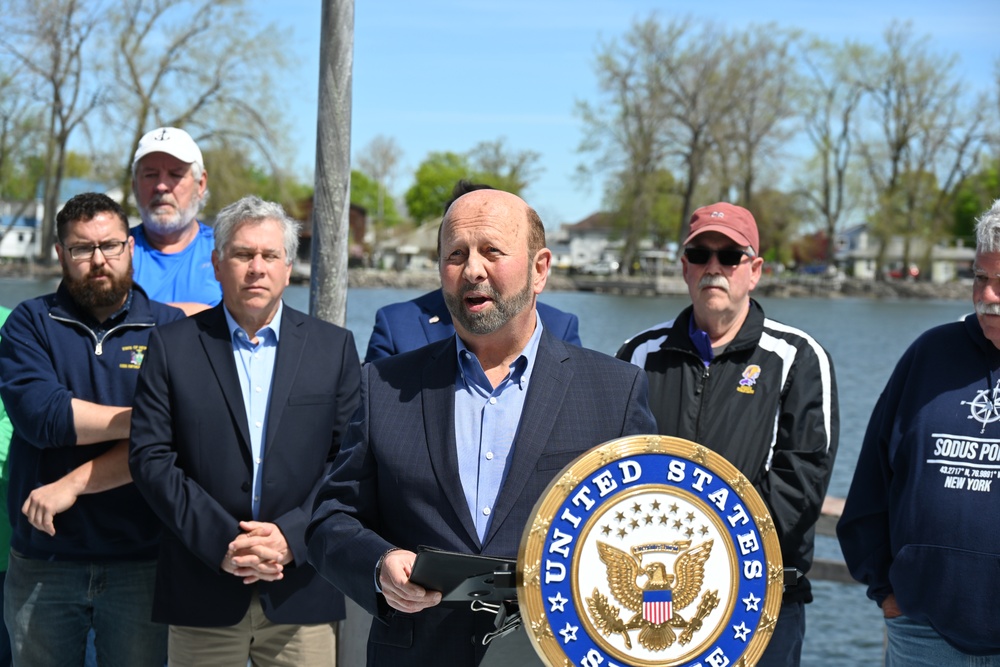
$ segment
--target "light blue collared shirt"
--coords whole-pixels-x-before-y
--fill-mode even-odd
[[[278,308],[270,323],[256,332],[257,344],[251,342],[251,336],[239,326],[225,306],[224,311],[233,346],[234,358],[241,386],[250,435],[253,471],[252,494],[252,516],[256,520],[259,515],[262,473],[262,463],[264,455],[264,437],[267,427],[267,416],[283,306],[280,301]]]
[[[531,338],[519,356],[510,365],[508,375],[494,390],[479,361],[456,334],[458,365],[455,384],[455,429],[460,479],[469,509],[474,520],[480,541],[485,537],[497,498],[511,460],[513,449],[543,326],[536,312],[536,326]]]

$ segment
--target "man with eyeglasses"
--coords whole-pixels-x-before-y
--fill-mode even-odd
[[[71,198],[57,215],[57,254],[63,273],[57,292],[22,302],[7,319],[0,342],[0,396],[14,426],[9,456],[9,513],[13,529],[3,612],[11,638],[14,664],[24,667],[82,663],[89,629],[95,630],[97,657],[101,664],[163,667],[166,651],[166,626],[151,622],[153,588],[161,525],[132,482],[127,461],[132,399],[152,328],[184,317],[181,311],[150,299],[132,280],[133,244],[126,215],[118,204],[103,194],[87,193]]]
[[[616,356],[646,369],[650,385],[650,403],[660,434],[687,438],[722,454],[749,479],[768,506],[780,541],[784,566],[808,573],[813,559],[814,531],[831,475],[839,436],[839,413],[833,365],[828,354],[812,337],[800,330],[766,318],[760,304],[749,297],[761,277],[763,260],[759,255],[759,232],[749,210],[725,202],[696,209],[692,216],[682,259],[683,275],[693,303],[672,320],[643,331],[625,343]],[[812,600],[810,582],[804,575],[796,586],[787,588],[772,638],[758,666],[799,666],[805,627],[804,604]]]

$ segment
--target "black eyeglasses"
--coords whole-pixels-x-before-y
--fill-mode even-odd
[[[73,260],[87,260],[92,259],[98,248],[106,259],[116,257],[122,254],[128,242],[126,239],[125,241],[110,241],[95,245],[79,245],[66,248]]]
[[[736,248],[731,248],[715,250],[702,247],[689,247],[684,249],[684,255],[691,264],[702,265],[707,264],[712,256],[715,255],[721,265],[733,267],[740,264],[744,256],[753,258],[753,255],[745,250]]]

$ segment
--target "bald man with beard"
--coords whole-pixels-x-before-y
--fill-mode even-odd
[[[426,589],[408,580],[419,545],[450,551],[515,559],[522,532],[541,493],[562,467],[590,448],[612,439],[649,432],[656,427],[647,405],[647,382],[642,369],[561,341],[546,329],[536,310],[536,297],[544,289],[552,255],[545,245],[544,228],[536,213],[520,198],[498,190],[477,190],[461,196],[449,209],[442,223],[439,270],[444,295],[456,334],[416,350],[371,362],[362,369],[361,401],[332,472],[317,498],[317,507],[306,535],[310,562],[325,577],[374,616],[368,646],[368,665],[391,667],[438,665],[474,667],[485,657],[484,635],[493,629],[493,615],[440,604],[442,593]]]

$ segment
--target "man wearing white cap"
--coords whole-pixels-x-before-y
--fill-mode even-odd
[[[212,228],[198,221],[196,217],[207,197],[207,174],[199,147],[186,131],[172,127],[161,127],[145,134],[139,142],[132,165],[133,189],[137,206],[143,223],[131,231],[135,239],[134,278],[153,299],[175,305],[190,314],[220,303],[222,293],[211,263],[214,237]]]
[[[746,476],[768,506],[778,535],[784,564],[807,574],[813,561],[814,531],[830,478],[838,442],[839,412],[833,367],[829,355],[812,337],[800,330],[766,318],[759,303],[749,297],[761,277],[762,266],[757,225],[749,210],[725,202],[698,208],[692,216],[682,259],[683,275],[693,303],[673,320],[653,327],[628,340],[616,356],[646,369],[650,387],[649,401],[660,434],[691,439],[721,454]],[[796,586],[787,588],[770,642],[757,667],[798,667],[805,629],[804,603],[813,601],[809,581],[803,576]]]

